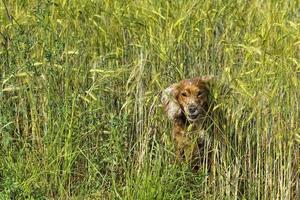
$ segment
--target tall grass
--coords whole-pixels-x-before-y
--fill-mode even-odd
[[[78,1],[55,0],[41,1],[3,0],[0,4],[0,84],[0,199],[223,199],[300,199],[300,154],[299,150],[300,136],[300,111],[299,107],[300,91],[300,1],[247,1],[233,0],[195,1],[191,0],[165,1],[122,1],[100,0]],[[214,91],[216,106],[222,111],[226,121],[222,122],[222,129],[216,134],[208,131],[207,138],[213,151],[213,170],[208,171],[205,162],[197,174],[185,165],[174,165],[174,148],[170,132],[171,124],[164,116],[160,105],[159,94],[162,89],[181,79],[207,74],[216,75],[218,79]],[[231,90],[226,95],[221,92],[224,85]]]

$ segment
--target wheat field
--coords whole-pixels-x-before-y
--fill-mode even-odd
[[[170,1],[162,0],[42,0],[1,0],[0,5],[0,160],[0,199],[124,199],[128,200],[175,199],[266,199],[300,199],[300,1],[272,0],[265,1],[217,0],[207,1],[185,0]],[[212,95],[215,99],[215,108],[222,113],[223,119],[216,118],[214,123],[220,123],[218,131],[207,130],[207,140],[213,153],[213,170],[209,170],[207,163],[203,163],[198,172],[193,172],[188,164],[174,164],[174,146],[171,134],[171,123],[164,115],[160,101],[160,92],[169,85],[182,79],[212,74],[217,77]]]

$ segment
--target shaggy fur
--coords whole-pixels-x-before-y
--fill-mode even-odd
[[[173,84],[164,90],[162,94],[162,103],[165,111],[168,117],[173,123],[173,127],[172,134],[175,141],[176,151],[176,160],[180,161],[184,158],[189,162],[200,156],[199,155],[203,149],[204,135],[204,124],[208,116],[210,105],[209,96],[210,92],[209,87],[209,83],[212,77],[195,77],[197,78],[183,80],[178,83]]]

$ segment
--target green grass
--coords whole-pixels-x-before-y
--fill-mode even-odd
[[[265,1],[253,0],[247,2],[236,0],[195,1],[191,0],[165,1],[94,0],[80,1],[53,0],[42,1],[3,0],[0,4],[0,155],[0,199],[151,199],[300,199],[300,26],[300,1]],[[214,161],[212,173],[208,173],[205,163],[197,173],[193,172],[185,165],[174,165],[174,148],[171,136],[171,122],[166,119],[160,105],[159,92],[170,84],[182,79],[207,74],[216,75],[219,83],[214,90],[217,105],[223,112],[226,122],[222,122],[223,130],[214,134],[208,131],[207,139],[211,145]],[[223,95],[220,88],[223,84],[230,88],[230,94]]]

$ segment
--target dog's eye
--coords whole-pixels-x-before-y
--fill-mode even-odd
[[[186,92],[182,92],[181,95],[185,97],[187,97],[187,93]]]

